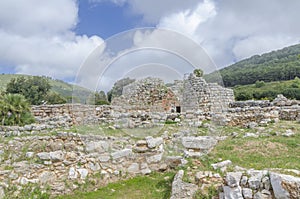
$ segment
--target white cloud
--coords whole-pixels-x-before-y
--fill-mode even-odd
[[[198,4],[195,9],[189,9],[174,13],[165,17],[163,17],[158,25],[158,27],[169,28],[169,29],[177,31],[188,36],[189,36],[197,41],[201,40],[198,34],[196,34],[196,31],[200,25],[216,15],[216,12],[214,3],[208,0],[204,0],[204,2]]]
[[[76,0],[53,0],[49,1],[31,0],[21,1],[23,0],[2,0],[0,4],[0,63],[10,66],[15,66],[14,70],[19,73],[50,76],[61,79],[68,78],[73,78],[76,74],[79,67],[86,57],[90,54],[93,49],[103,42],[101,38],[96,36],[90,37],[83,35],[77,35],[71,30],[76,26],[78,19],[78,6]]]
[[[224,1],[216,0],[162,0],[105,0],[110,1],[120,6],[126,4],[132,14],[142,16],[143,20],[142,24],[149,24],[156,25],[160,28],[165,28],[177,31],[193,39],[203,46],[219,67],[223,67],[238,60],[254,55],[285,47],[299,42],[300,29],[299,22],[300,14],[299,10],[300,4],[300,0],[290,0],[288,3],[281,0],[252,0],[254,1],[242,0],[238,1],[234,0],[228,0]],[[90,0],[96,2],[102,2],[103,0]]]
[[[223,1],[211,1],[207,0],[202,3],[199,3],[197,9],[192,8],[171,14],[162,18],[157,26],[173,29],[189,36],[194,39],[206,49],[208,53],[220,68],[231,63],[236,60],[239,60],[254,55],[285,47],[299,42],[300,28],[299,23],[300,13],[298,9],[300,6],[300,1],[296,0],[292,0],[287,3],[279,0],[269,1],[264,1],[258,0],[248,1],[244,0],[240,1],[231,0]]]
[[[23,0],[2,0],[0,3],[0,28],[10,33],[17,33],[24,36],[31,36],[37,34],[45,34],[62,33],[72,28],[76,25],[77,21],[77,17],[78,7],[76,1],[70,0],[53,0],[49,1],[31,0],[21,1]]]

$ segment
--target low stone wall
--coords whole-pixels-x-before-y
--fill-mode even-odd
[[[98,106],[74,104],[55,105],[33,106],[32,111],[37,120],[37,123],[43,125],[48,129],[62,127],[68,127],[79,124],[108,124],[112,123],[121,128],[150,127],[163,124],[167,120],[172,120],[178,122],[182,122],[191,126],[200,126],[202,120],[212,120],[223,125],[238,126],[246,126],[251,122],[255,122],[262,125],[271,122],[275,122],[279,120],[287,120],[291,121],[300,120],[300,105],[280,106],[276,106],[268,101],[248,101],[244,102],[239,102],[231,103],[231,107],[222,113],[216,114],[199,110],[195,111],[189,111],[178,113],[157,112],[126,109],[119,106],[107,106],[109,105]]]
[[[244,170],[224,173],[226,177],[222,178],[219,173],[214,173],[211,171],[200,171],[195,174],[194,179],[194,183],[188,183],[183,181],[184,170],[180,170],[176,175],[172,184],[172,190],[171,199],[183,198],[190,199],[197,197],[197,191],[206,192],[208,187],[213,186],[218,190],[218,196],[212,198],[225,199],[294,199],[298,199],[300,195],[300,178],[289,175],[281,174],[266,170],[252,170]]]
[[[196,156],[200,156],[206,153],[213,148],[218,141],[218,137],[185,137],[185,134],[181,134],[176,137],[166,135],[163,137],[147,137],[144,139],[138,140],[127,137],[122,137],[87,135],[82,135],[71,133],[61,132],[56,135],[50,136],[27,136],[17,137],[0,144],[0,189],[3,188],[8,194],[18,194],[18,191],[10,192],[13,186],[19,187],[17,190],[28,184],[34,184],[44,189],[49,185],[52,194],[60,194],[71,193],[77,188],[77,184],[83,183],[87,180],[93,180],[101,185],[139,174],[145,175],[155,171],[164,171],[186,163],[185,157]],[[186,154],[183,156],[178,156],[174,154]]]
[[[300,106],[298,105],[294,105],[292,106],[268,106],[264,107],[256,106],[242,106],[243,108],[239,107],[235,108],[229,108],[227,112],[223,114],[220,120],[224,121],[223,123],[227,125],[234,126],[247,126],[248,123],[253,122],[264,125],[270,122],[276,122],[280,120],[295,121],[300,121]]]

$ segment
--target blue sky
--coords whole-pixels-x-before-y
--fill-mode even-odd
[[[121,32],[136,28],[151,27],[167,29],[177,32],[194,41],[203,48],[215,64],[216,68],[222,68],[242,59],[299,43],[300,29],[299,22],[300,14],[299,10],[300,0],[291,0],[287,3],[281,0],[242,0],[238,1],[234,0],[134,0],[50,0],[46,1],[32,0],[0,0],[0,73],[16,73],[36,75],[44,75],[59,79],[70,81],[74,80],[80,68],[94,50],[98,47],[106,44],[106,40],[112,36]],[[171,42],[166,38],[161,40],[153,34],[141,35],[137,38],[132,36],[131,41],[123,41],[134,44],[141,39],[155,43],[160,43],[166,49],[172,48],[172,45],[182,45],[176,39]],[[117,57],[105,57],[111,61]],[[191,54],[193,53],[193,49],[187,49]]]
[[[84,0],[79,0],[79,10],[78,14],[79,18],[79,21],[75,29],[75,32],[80,35],[85,34],[89,36],[98,35],[102,38],[106,39],[111,36],[130,29],[138,27],[142,20],[142,17],[139,15],[134,15],[130,14],[127,10],[126,5],[122,6],[119,6],[109,1],[101,3],[92,3],[88,1]]]

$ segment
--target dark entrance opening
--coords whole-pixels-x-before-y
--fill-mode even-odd
[[[176,113],[180,113],[181,111],[181,107],[180,106],[176,106]]]

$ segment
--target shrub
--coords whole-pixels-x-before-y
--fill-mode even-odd
[[[28,102],[26,101],[25,97],[19,94],[6,94],[0,98],[0,116],[1,124],[4,125],[22,125],[29,124],[34,122],[34,118],[31,113],[30,110],[30,106]]]
[[[202,77],[204,73],[203,70],[199,69],[195,69],[193,72],[196,77]]]
[[[260,88],[264,86],[265,86],[265,82],[263,81],[259,81],[259,80],[255,82],[255,86],[256,88]]]
[[[6,93],[16,94],[20,94],[24,96],[28,101],[31,104],[37,105],[42,104],[44,100],[45,102],[45,97],[47,96],[48,92],[51,88],[51,86],[48,80],[48,79],[42,77],[35,76],[27,78],[22,77],[14,78],[7,84],[6,89]]]
[[[249,100],[253,98],[253,95],[248,92],[238,92],[240,93],[235,93],[235,97],[237,101],[242,101]]]

